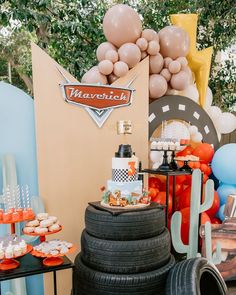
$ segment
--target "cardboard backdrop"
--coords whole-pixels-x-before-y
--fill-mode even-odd
[[[39,188],[40,195],[44,200],[47,211],[52,215],[57,215],[63,226],[63,231],[50,238],[61,238],[71,241],[77,245],[80,251],[80,236],[84,226],[84,213],[88,202],[101,199],[100,188],[106,184],[106,180],[111,178],[111,159],[120,144],[127,143],[131,144],[136,154],[142,161],[144,168],[148,163],[148,86],[149,64],[148,58],[142,61],[125,76],[116,81],[114,85],[125,85],[137,74],[137,78],[131,86],[136,89],[132,105],[114,110],[100,130],[87,112],[81,107],[68,104],[64,101],[59,85],[64,79],[57,69],[59,65],[42,50],[33,43],[32,48],[33,75],[35,106],[37,150],[38,164]],[[59,295],[69,294],[71,283],[71,271],[58,272],[58,285]],[[133,135],[117,135],[116,126],[118,120],[131,120],[133,127]],[[52,294],[52,280],[45,279],[46,294]],[[77,81],[69,73],[61,69],[66,77],[72,81]]]

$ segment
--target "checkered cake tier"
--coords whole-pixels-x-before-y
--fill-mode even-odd
[[[138,180],[138,174],[136,168],[134,175],[129,175],[129,169],[112,169],[112,181],[117,182],[132,182]]]

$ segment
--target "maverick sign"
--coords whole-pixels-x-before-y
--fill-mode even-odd
[[[76,83],[72,83],[68,82],[60,85],[62,89],[64,98],[66,102],[85,108],[100,128],[102,126],[114,108],[116,108],[128,106],[132,103],[132,99],[134,90],[129,88],[129,87],[135,79],[131,79],[133,80],[128,84],[128,87],[121,87],[109,85],[89,84]]]

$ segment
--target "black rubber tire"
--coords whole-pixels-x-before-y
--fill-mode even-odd
[[[228,294],[226,285],[222,277],[216,267],[205,258],[193,258],[178,263],[173,267],[168,276],[166,287],[166,295],[226,295]]]
[[[138,295],[165,295],[165,285],[167,276],[170,269],[175,265],[175,261],[172,255],[170,259],[167,264],[163,267],[157,270],[149,272],[137,274],[109,274],[101,272],[96,271],[85,266],[80,257],[80,255],[78,255],[75,260],[75,268],[73,274],[73,281],[75,293],[74,295],[118,295],[116,294],[125,295],[129,295],[133,294]]]
[[[125,240],[137,240],[149,238],[153,237],[160,234],[164,230],[165,226],[165,213],[163,209],[159,208],[137,212],[130,212],[124,213],[117,215],[113,215],[106,211],[96,209],[92,206],[88,206],[85,213],[85,223],[87,232],[92,235],[98,238],[112,240],[116,240],[120,241]]]
[[[147,239],[132,241],[118,241],[98,239],[90,235],[84,230],[81,237],[81,258],[86,265],[101,272],[114,273],[118,274],[119,273],[139,273],[153,270],[163,266],[170,258],[170,249],[171,247],[169,231],[166,229],[158,236]]]

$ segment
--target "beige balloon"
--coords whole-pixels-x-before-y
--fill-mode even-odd
[[[101,73],[105,75],[108,75],[112,73],[113,71],[113,63],[109,60],[105,60],[101,61],[98,65],[98,68],[100,72]]]
[[[176,61],[179,61],[181,65],[181,67],[184,67],[188,65],[188,61],[187,61],[186,57],[180,57],[176,59],[178,60]]]
[[[176,60],[177,61],[173,61],[169,64],[168,68],[170,73],[172,74],[176,74],[181,70],[181,66],[180,62]]]
[[[146,51],[142,51],[144,52],[141,52],[141,59],[143,59],[148,56],[147,52]]]
[[[118,61],[118,52],[114,50],[108,50],[105,54],[105,59],[108,60],[109,60],[114,63]]]
[[[151,56],[150,55],[149,62],[149,68],[150,74],[159,74],[163,68],[164,64],[164,61],[162,55],[159,53],[155,54],[157,55]]]
[[[157,31],[155,31],[152,29],[146,29],[142,31],[142,38],[145,38],[148,42],[154,40],[155,38],[158,42],[158,37],[156,36],[158,36],[156,32]]]
[[[135,43],[140,36],[142,31],[142,26],[140,18],[137,12],[133,9],[127,5],[121,4],[117,4],[119,5],[112,6],[106,13],[103,20],[103,31],[105,36],[107,40],[113,44],[118,47],[126,43],[131,42]]]
[[[153,74],[149,76],[149,94],[150,98],[158,98],[162,96],[166,93],[168,85],[167,86],[167,82],[163,76],[155,74]]]
[[[160,48],[160,46],[158,42],[154,40],[153,40],[149,42],[147,51],[149,55],[155,55],[159,52]]]
[[[102,84],[107,84],[107,77],[99,72],[98,67],[93,67],[93,68],[86,72],[83,76],[81,81],[82,83],[93,84],[101,83]]]
[[[191,70],[189,66],[183,66],[185,67],[181,67],[181,71],[183,71],[187,73],[189,77],[190,81],[190,84],[193,84],[195,80],[194,74]]]
[[[164,59],[164,67],[167,68],[168,68],[170,63],[174,60],[171,59],[173,58],[167,57],[165,58]]]
[[[173,59],[186,56],[189,50],[190,46],[190,39],[188,33],[181,28],[182,27],[172,26],[168,26],[164,28],[159,32],[160,47],[160,51],[164,58],[165,57],[170,57]]]
[[[168,69],[165,68],[161,70],[163,71],[160,72],[160,76],[161,75],[165,78],[167,82],[169,82],[171,78],[171,74]]]
[[[141,51],[145,51],[147,49],[148,45],[148,41],[144,38],[140,38],[136,41],[136,45],[140,48]]]
[[[122,61],[126,63],[129,67],[129,68],[133,68],[141,59],[141,52],[139,48],[136,44],[130,43],[126,43],[121,46],[118,51],[120,61]]]
[[[96,54],[98,61],[104,60],[105,59],[105,55],[108,50],[115,50],[116,52],[116,47],[112,44],[108,42],[104,42],[100,44],[97,49]]]
[[[111,84],[117,80],[119,78],[117,76],[112,73],[108,76],[108,80],[109,84]]]
[[[119,61],[115,63],[114,66],[114,71],[113,69],[114,74],[118,77],[122,77],[126,75],[129,69],[127,64],[126,63],[122,61]]]
[[[172,88],[180,91],[184,90],[190,83],[189,75],[185,72],[181,70],[179,73],[175,74],[172,75],[170,83]]]

